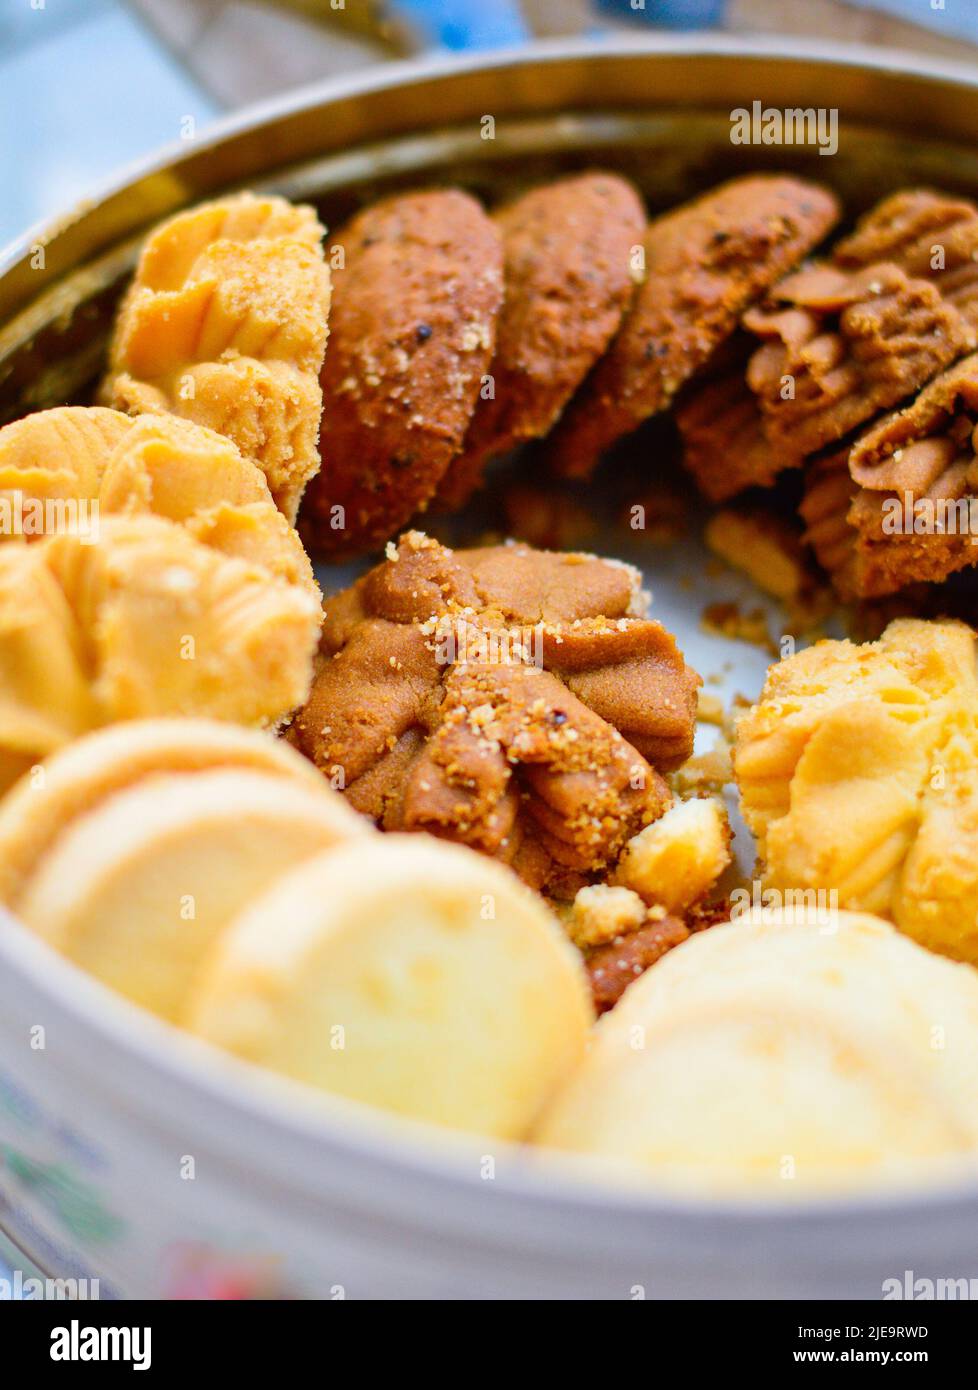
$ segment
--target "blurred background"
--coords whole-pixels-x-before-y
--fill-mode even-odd
[[[191,138],[217,115],[302,84],[430,50],[454,51],[516,45],[538,37],[609,32],[641,34],[664,29],[713,28],[741,34],[773,32],[896,47],[959,59],[978,58],[978,0],[0,0],[0,246],[86,195],[119,168],[165,143]]]

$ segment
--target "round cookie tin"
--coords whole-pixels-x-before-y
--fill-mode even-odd
[[[570,1160],[531,1158],[503,1145],[451,1138],[435,1145],[423,1130],[258,1074],[142,1013],[85,977],[7,916],[0,924],[0,1230],[23,1255],[23,1269],[74,1281],[81,1296],[399,1298],[880,1297],[885,1279],[971,1277],[978,1243],[978,1176],[944,1173],[926,1192],[771,1205],[697,1202],[599,1180]],[[625,42],[555,43],[475,60],[410,62],[293,94],[219,124],[203,139],[164,152],[52,225],[34,230],[0,256],[0,422],[86,393],[101,367],[114,308],[147,225],[186,203],[235,187],[256,187],[315,202],[330,227],[385,190],[455,182],[492,201],[549,175],[601,165],[629,174],[655,208],[667,207],[739,171],[787,168],[829,183],[855,215],[890,190],[916,182],[973,193],[978,186],[978,81],[971,69],[854,49],[684,36]],[[775,636],[784,617],[736,575],[708,570],[698,541],[654,548],[638,534],[625,545],[619,532],[604,551],[642,565],[653,594],[653,613],[675,631],[689,659],[725,698],[758,691],[770,654],[702,631],[703,604],[719,600],[761,607]],[[838,146],[733,143],[734,113],[754,110],[810,107],[837,122]],[[338,588],[349,572],[322,570],[324,585]]]

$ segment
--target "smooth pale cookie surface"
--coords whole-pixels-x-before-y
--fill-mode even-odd
[[[159,774],[106,799],[97,809],[74,820],[43,860],[20,897],[19,910],[24,922],[60,951],[109,986],[174,1023],[181,1020],[187,995],[205,952],[234,917],[281,874],[305,857],[339,841],[370,830],[325,784],[316,789],[282,777],[256,771],[218,770],[186,774]]]
[[[582,1056],[592,1013],[580,960],[542,904],[505,868],[466,849],[416,835],[390,835],[343,845],[303,865],[252,907],[221,940],[203,974],[189,1026],[202,1036],[236,1054],[314,1086],[439,1125],[510,1139],[523,1137],[548,1094]]]
[[[96,807],[101,801],[155,773],[194,772],[222,768],[250,769],[297,779],[317,790],[324,784],[321,774],[286,744],[265,733],[241,729],[224,722],[199,719],[135,720],[96,731],[64,747],[44,763],[42,774],[13,788],[0,803],[0,900],[13,908],[36,865],[74,818]]]
[[[809,1193],[923,1180],[948,1162],[978,1162],[978,977],[972,969],[931,956],[874,917],[842,912],[824,917],[767,913],[695,934],[634,983],[597,1028],[588,1058],[553,1100],[535,1134],[538,1144],[587,1154],[663,1188],[683,1187],[708,1192],[750,1192],[789,1201]]]

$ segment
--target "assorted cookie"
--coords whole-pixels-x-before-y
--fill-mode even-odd
[[[850,450],[816,462],[808,471],[800,510],[812,549],[840,595],[848,599],[875,598],[891,594],[919,581],[940,581],[956,571],[978,564],[978,355],[971,355],[937,378],[906,409],[890,415],[860,436]]]
[[[203,715],[254,725],[279,723],[306,697],[321,620],[320,592],[298,537],[274,504],[263,471],[220,434],[169,416],[130,417],[101,408],[71,407],[36,413],[0,431],[0,472],[5,496],[17,495],[24,518],[55,508],[64,528],[0,543],[0,785],[8,785],[34,762],[87,730],[119,720],[160,715]]]
[[[689,471],[709,501],[738,500],[709,519],[707,545],[797,612],[825,574],[846,601],[898,596],[978,563],[978,206],[928,189],[897,192],[810,262],[841,216],[832,192],[787,175],[741,177],[649,222],[636,189],[615,174],[587,172],[532,189],[494,211],[456,188],[401,193],[366,208],[327,239],[312,209],[244,192],[179,214],[150,233],[118,316],[99,404],[42,410],[0,430],[0,543],[0,791],[0,882],[0,901],[60,953],[127,998],[244,1059],[317,1089],[447,1128],[560,1148],[701,1190],[776,1189],[788,1153],[807,1191],[908,1174],[976,1154],[974,1038],[978,1009],[978,674],[975,630],[961,622],[899,618],[874,643],[822,642],[778,661],[732,736],[741,812],[758,845],[760,888],[804,908],[735,918],[730,819],[717,793],[730,778],[729,748],[699,777],[692,754],[701,680],[650,608],[638,571],[619,560],[509,541],[453,549],[410,525],[425,510],[457,511],[483,483],[488,463],[527,442],[551,476],[518,483],[508,504],[561,546],[589,518],[584,490],[554,480],[587,480],[604,454],[649,419],[671,410]],[[385,556],[324,604],[307,551],[329,558]],[[958,1030],[946,1055],[921,1041],[928,1008]]]
[[[495,349],[497,317],[503,296],[503,252],[499,231],[476,200],[457,190],[432,191],[392,197],[362,212],[336,234],[331,246],[342,254],[342,269],[335,270],[330,345],[322,372],[323,404],[321,439],[324,470],[307,497],[300,527],[310,549],[332,555],[377,549],[429,503],[462,445]]]
[[[826,259],[806,265],[779,282],[741,318],[741,330],[678,402],[675,419],[683,442],[685,463],[703,494],[716,503],[752,487],[770,487],[782,471],[806,467],[806,498],[801,508],[815,553],[843,598],[877,597],[916,581],[935,581],[968,564],[969,542],[923,546],[882,547],[882,570],[866,556],[875,545],[875,497],[860,496],[847,521],[845,514],[865,485],[857,473],[866,454],[887,447],[874,426],[882,412],[901,405],[904,415],[929,414],[934,401],[954,392],[962,376],[955,365],[975,348],[978,329],[978,205],[928,190],[910,189],[893,195],[868,212],[850,235],[839,241]],[[959,467],[943,479],[939,469],[924,487],[938,486],[930,502],[961,502],[967,487]],[[882,471],[868,493],[886,491]]]
[[[747,176],[724,185],[677,210],[653,220],[644,238],[644,277],[622,328],[560,421],[548,444],[550,465],[562,476],[588,477],[606,449],[653,416],[669,408],[680,389],[703,368],[732,335],[742,314],[825,238],[840,215],[836,198],[824,188],[784,176]]]
[[[236,767],[151,774],[89,806],[62,829],[20,892],[16,909],[22,921],[61,953],[123,995],[173,1023],[185,1022],[188,993],[207,953],[237,914],[293,863],[367,828],[326,786],[314,787],[264,771]]]
[[[734,764],[743,815],[757,842],[765,888],[822,895],[839,908],[876,913],[928,948],[978,966],[978,678],[975,631],[963,623],[902,619],[892,622],[877,642],[859,646],[847,641],[822,641],[773,666],[759,701],[738,720]]]
[[[419,532],[408,532],[389,548],[389,557],[349,590],[327,601],[320,659],[309,700],[290,726],[289,736],[345,794],[352,804],[388,830],[423,830],[470,845],[510,863],[530,884],[553,889],[607,869],[632,834],[663,813],[672,800],[662,774],[682,763],[692,750],[698,675],[687,667],[673,639],[659,623],[646,617],[639,574],[626,565],[587,555],[540,552],[519,544],[453,551]]]
[[[534,188],[493,215],[503,246],[504,298],[498,321],[496,352],[490,368],[490,395],[481,394],[461,451],[439,486],[439,503],[454,508],[463,505],[481,481],[487,461],[524,441],[547,435],[591,367],[601,358],[617,331],[643,277],[645,212],[636,190],[625,179],[594,172]]]
[[[628,1182],[643,1180],[662,1190],[790,1201],[845,1190],[881,1191],[925,1185],[973,1172],[978,1133],[978,978],[974,969],[935,957],[872,916],[841,911],[826,925],[816,911],[757,912],[694,935],[643,975],[596,1026],[587,1058],[555,1093],[534,1131],[537,1144],[592,1158]],[[934,1045],[934,1027],[940,1027],[944,1045]]]
[[[198,980],[189,1021],[194,1032],[232,1053],[311,1086],[417,1120],[498,1139],[523,1140],[551,1092],[583,1058],[593,1015],[581,961],[540,900],[497,863],[429,837],[391,835],[342,843],[285,874],[224,933]]]
[[[280,739],[203,720],[136,721],[84,737],[47,761],[0,804],[0,901],[61,954],[134,1003],[247,1059],[323,1090],[430,1122],[499,1138],[523,1139],[548,1095],[583,1055],[593,1012],[582,960],[540,899],[502,867],[465,849],[420,837],[382,837]]]
[[[318,380],[326,345],[330,304],[330,279],[322,248],[323,229],[311,208],[245,192],[183,212],[158,227],[147,239],[131,286],[121,306],[111,346],[109,370],[100,392],[103,403],[132,414],[169,412],[222,433],[262,468],[275,502],[293,523],[306,485],[319,469],[317,443],[323,397]]]

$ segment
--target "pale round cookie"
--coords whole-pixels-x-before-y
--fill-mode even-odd
[[[918,1181],[952,1161],[978,1162],[978,973],[929,954],[879,920],[859,913],[763,912],[694,935],[636,981],[599,1024],[586,1061],[554,1097],[533,1137],[538,1144],[592,1156],[634,1179],[708,1193],[749,1193],[788,1200],[823,1191]]]
[[[298,779],[314,789],[323,787],[322,774],[288,745],[265,733],[242,729],[228,723],[201,719],[135,720],[101,729],[69,744],[40,765],[38,773],[14,787],[0,803],[0,901],[15,908],[25,883],[38,863],[74,818],[98,805],[103,800],[154,773],[194,772],[220,768],[251,769]]]
[[[220,769],[189,774],[160,773],[103,800],[96,809],[73,820],[44,858],[19,896],[18,911],[25,923],[74,962],[127,997],[176,1023],[182,1019],[185,1001],[202,958],[229,922],[274,880],[304,858],[339,841],[373,832],[325,783],[309,788],[297,780],[260,771]]]
[[[438,1125],[505,1139],[523,1138],[547,1096],[583,1055],[592,1012],[580,958],[542,903],[504,867],[472,851],[423,836],[395,834],[348,843],[316,857],[279,882],[223,935],[204,970],[188,1022],[193,1031],[235,1054],[313,1086]]]

